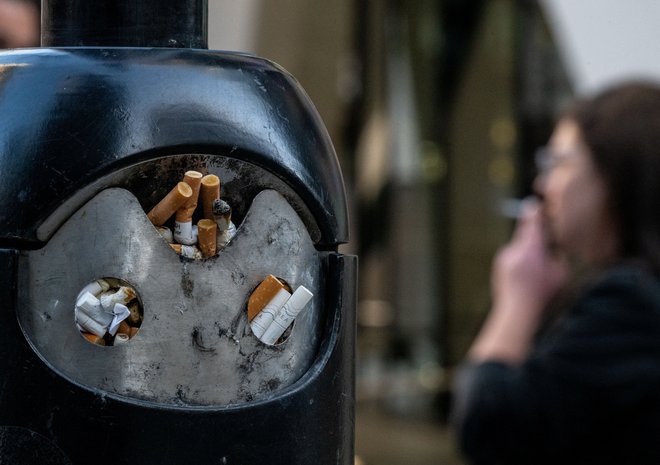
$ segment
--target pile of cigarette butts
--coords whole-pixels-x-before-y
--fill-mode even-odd
[[[137,333],[142,322],[142,314],[136,292],[132,287],[124,285],[118,280],[111,278],[104,278],[92,282],[83,288],[77,298],[75,308],[75,318],[76,324],[82,335],[90,342],[94,344],[108,346],[118,345],[127,342]]]
[[[147,213],[147,217],[170,245],[175,252],[184,257],[194,259],[201,259],[215,256],[219,250],[225,247],[236,233],[236,228],[231,220],[232,208],[220,197],[221,185],[220,180],[216,175],[210,174],[204,176],[199,171],[190,170],[185,173],[182,181],[178,182],[166,196]],[[193,215],[199,202],[202,204],[203,217],[193,226]],[[175,214],[174,232],[164,224]]]
[[[268,345],[274,345],[278,343],[286,331],[313,296],[311,292],[303,286],[299,286],[293,293],[289,285],[272,275],[268,275],[253,291],[248,301],[248,318],[253,334],[264,343]]]

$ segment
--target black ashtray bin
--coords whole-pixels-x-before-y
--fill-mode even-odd
[[[0,58],[0,236],[0,461],[21,464],[119,464],[192,463],[348,464],[353,462],[355,301],[357,258],[338,253],[337,247],[348,240],[346,201],[338,161],[320,118],[297,82],[277,65],[249,55],[169,46],[205,46],[205,2],[170,2],[193,12],[193,19],[182,19],[181,11],[161,1],[110,6],[108,2],[78,2],[44,1],[43,41],[47,48],[0,52]],[[236,230],[231,242],[211,256],[195,259],[178,255],[149,220],[146,214],[190,169],[222,180],[222,197],[231,207]],[[139,316],[130,340],[121,344],[105,335],[104,346],[86,341],[74,311],[82,291],[100,280],[113,287],[130,287]],[[292,290],[304,285],[314,296],[276,344],[266,344],[254,335],[246,311],[251,293],[271,274]],[[144,16],[151,20],[127,27],[113,27]],[[166,13],[149,17],[156,7]]]

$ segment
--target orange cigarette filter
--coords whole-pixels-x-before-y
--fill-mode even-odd
[[[130,314],[125,321],[130,325],[135,326],[139,326],[141,323],[141,318],[139,307],[139,305],[136,301],[135,303],[128,305],[128,307]]]
[[[178,254],[181,254],[182,249],[182,245],[180,244],[169,244],[172,249]]]
[[[160,226],[164,224],[186,201],[192,197],[193,192],[191,187],[186,182],[180,182],[146,215],[155,226]]]
[[[97,345],[105,345],[105,341],[102,337],[86,332],[82,332],[81,334],[90,342]]]
[[[124,320],[119,325],[117,331],[117,333],[122,333],[130,336],[130,330],[131,328],[128,323]]]
[[[221,186],[220,179],[215,175],[210,174],[203,177],[201,181],[201,199],[203,210],[203,218],[213,220],[213,209],[212,209],[214,200],[220,198]]]
[[[200,220],[197,225],[198,227],[198,241],[199,247],[204,257],[211,257],[216,255],[217,249],[217,224],[212,220],[204,218]]]
[[[248,302],[248,318],[250,322],[273,298],[279,291],[281,289],[289,290],[288,286],[283,283],[273,275],[268,275],[257,287],[250,296]]]
[[[192,195],[176,212],[176,221],[183,222],[191,221],[195,210],[197,206],[201,182],[203,175],[199,171],[189,170],[184,175],[183,182],[187,183],[192,188]]]

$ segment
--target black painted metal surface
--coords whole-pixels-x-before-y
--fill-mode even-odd
[[[325,305],[328,310],[323,340],[315,362],[307,373],[287,391],[271,399],[238,407],[220,408],[165,408],[142,402],[121,401],[70,383],[46,366],[34,353],[23,336],[16,321],[15,310],[17,251],[0,249],[0,371],[2,382],[0,386],[0,462],[9,461],[15,465],[74,465],[92,462],[99,465],[174,464],[190,463],[243,465],[261,463],[274,465],[353,464],[355,314],[350,310],[355,308],[357,261],[354,257],[331,254],[325,270],[328,288]]]
[[[207,48],[207,0],[140,0],[128,1],[106,0],[42,0],[42,46],[54,47],[69,46],[104,46]]]
[[[160,156],[184,153],[201,153],[241,159],[266,169],[288,184],[300,196],[321,229],[317,247],[331,249],[348,240],[348,220],[343,182],[337,158],[327,133],[313,105],[293,77],[271,62],[249,55],[182,49],[81,48],[27,50],[0,53],[0,182],[0,247],[39,248],[36,229],[62,203],[88,184],[123,167]]]

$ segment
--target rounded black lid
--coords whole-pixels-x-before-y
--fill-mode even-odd
[[[316,221],[320,234],[317,244],[321,246],[348,242],[348,222],[344,185],[338,161],[325,127],[311,102],[295,79],[275,64],[248,55],[184,49],[65,48],[27,50],[0,53],[0,159],[0,247],[39,247],[37,228],[64,202],[97,180],[128,166],[172,154],[191,153],[217,154],[246,161],[268,171],[287,184],[300,198]]]

